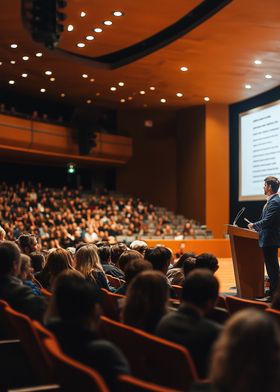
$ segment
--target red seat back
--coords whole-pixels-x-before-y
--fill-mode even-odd
[[[153,383],[149,383],[135,377],[127,375],[122,375],[118,377],[119,383],[119,388],[120,392],[180,392],[176,389],[172,389],[157,385]]]
[[[101,289],[102,293],[102,305],[104,313],[104,315],[114,320],[119,320],[120,306],[121,301],[125,298],[125,296],[118,294],[112,293],[107,290],[103,288]]]
[[[266,303],[258,301],[244,299],[232,296],[226,296],[225,299],[227,307],[231,315],[232,314],[233,314],[240,310],[241,310],[252,307],[255,308],[262,310],[264,310],[269,307]]]

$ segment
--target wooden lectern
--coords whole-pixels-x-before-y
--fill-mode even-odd
[[[228,225],[227,233],[229,234],[234,270],[237,289],[237,295],[243,298],[249,298],[264,297],[264,259],[262,251],[258,244],[258,233],[254,231],[236,226]]]

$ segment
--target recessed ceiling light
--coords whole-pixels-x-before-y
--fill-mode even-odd
[[[62,98],[65,97],[65,93],[61,93],[60,95]]]
[[[124,86],[124,82],[119,82],[118,85],[122,87]]]
[[[95,80],[96,79],[92,78],[91,77],[90,82],[94,82]]]
[[[15,63],[16,65],[16,61],[15,60],[11,60],[10,63],[14,65]]]
[[[121,11],[114,11],[112,14],[117,17],[123,16],[125,14]]]
[[[146,92],[143,90],[142,89],[139,93],[142,95],[144,95]]]
[[[88,75],[87,74],[83,74],[82,77],[84,78],[88,78]]]
[[[43,54],[41,52],[37,52],[39,53],[36,53],[36,57],[42,57]]]
[[[209,100],[210,102],[210,98],[207,96],[205,96],[204,99],[204,101],[208,102]]]
[[[55,81],[55,79],[56,78],[52,77],[50,79],[51,82]]]
[[[94,40],[94,36],[90,35],[86,36],[86,38],[89,42],[90,41]]]
[[[25,61],[28,61],[29,59],[29,57],[28,56],[24,56],[21,58]]]
[[[179,97],[183,97],[183,94],[179,92],[175,94],[177,95],[175,96]]]
[[[150,90],[154,91],[156,89],[154,88],[156,87],[152,86],[151,85]]]
[[[184,72],[188,71],[188,67],[184,66],[180,67],[180,69],[183,73]]]
[[[97,33],[101,33],[103,31],[102,28],[94,28],[93,31]]]
[[[149,106],[147,104],[143,104],[143,107],[146,108]]]
[[[92,103],[92,101],[93,100],[89,99],[85,102],[88,104]]]
[[[116,91],[117,89],[117,88],[113,86],[111,87],[110,88],[111,91]]]
[[[271,79],[272,77],[272,75],[268,74],[266,74],[265,77],[267,79]]]
[[[261,65],[262,63],[262,61],[258,59],[257,59],[253,62],[257,65]]]
[[[15,85],[15,81],[13,80],[9,80],[9,84],[13,85],[14,83]]]
[[[0,62],[0,67],[2,64],[2,62]]]
[[[100,93],[98,92],[96,92],[96,96],[100,96]]]
[[[85,47],[85,44],[81,42],[76,44],[78,45],[77,46],[81,48]]]
[[[128,100],[132,100],[133,98],[134,97],[130,96],[129,95]]]
[[[24,78],[27,78],[28,74],[27,73],[23,73],[21,76]]]
[[[123,103],[127,100],[124,99],[121,99],[120,102]]]
[[[112,21],[108,20],[104,20],[106,21],[103,21],[103,24],[108,26],[111,25],[112,25]]]
[[[71,32],[72,31],[74,30],[74,26],[70,24],[67,26],[67,31]]]
[[[159,101],[162,103],[166,103],[166,99],[163,98]]]
[[[15,44],[11,44],[10,47],[14,49],[18,47],[18,45],[14,43]]]
[[[45,93],[46,91],[46,89],[45,88],[41,88],[40,91],[40,92]]]
[[[47,70],[46,72],[45,70],[45,74],[48,75],[52,75],[52,71]]]
[[[246,84],[244,85],[245,89],[250,89],[253,87],[249,84]]]
[[[86,12],[82,11],[80,14],[81,17],[85,17],[86,16]]]

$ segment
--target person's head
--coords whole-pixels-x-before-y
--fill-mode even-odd
[[[82,273],[83,275],[87,277],[91,272],[104,272],[98,255],[98,251],[96,246],[92,244],[89,244],[82,247],[77,251],[75,256],[76,260],[76,269]]]
[[[98,253],[101,263],[102,264],[109,264],[110,260],[111,248],[109,244],[109,243],[104,242],[104,243],[98,246],[96,244]]]
[[[203,269],[195,269],[188,274],[183,285],[182,294],[182,299],[183,303],[189,304],[198,308],[205,314],[214,307],[218,296],[219,289],[219,285],[218,281],[214,275],[209,270]]]
[[[125,281],[127,285],[131,282],[134,277],[140,273],[147,270],[152,270],[153,268],[150,262],[149,262],[145,260],[141,257],[142,258],[137,258],[133,259],[128,263],[124,269]]]
[[[17,241],[18,244],[22,252],[28,255],[32,252],[37,251],[38,249],[38,244],[36,236],[31,234],[24,234],[20,235]]]
[[[13,242],[9,241],[2,241],[4,242],[0,242],[0,276],[11,275],[16,276],[19,274],[20,268],[20,250],[18,246]]]
[[[190,256],[185,259],[183,263],[183,273],[185,278],[186,278],[188,274],[196,268],[196,258]]]
[[[23,281],[32,279],[33,277],[32,272],[33,274],[33,269],[31,265],[31,260],[29,256],[25,254],[21,254],[21,264],[20,271],[18,277]]]
[[[99,298],[94,285],[87,281],[83,275],[79,272],[74,270],[67,270],[60,273],[54,281],[53,294],[49,308],[48,318],[59,317],[62,321],[79,323],[88,327],[92,325],[92,321],[95,321],[96,312],[95,311]]]
[[[148,247],[147,243],[145,241],[139,240],[134,240],[130,245],[130,249],[133,250],[135,250],[139,252],[143,255]]]
[[[127,324],[148,332],[153,332],[162,316],[167,312],[167,307],[169,295],[169,289],[165,275],[161,272],[152,270],[153,271],[144,271],[137,275],[129,284],[125,304],[122,310],[122,320]]]
[[[33,268],[35,273],[38,272],[40,272],[43,268],[45,264],[45,257],[43,253],[39,252],[33,252],[29,254],[30,260],[31,258],[31,262],[32,268]]]
[[[220,336],[214,347],[210,373],[210,379],[214,386],[218,391],[237,392],[249,392],[247,391],[261,392],[265,391],[274,392],[278,391],[280,378],[279,370],[280,364],[280,331],[274,320],[265,312],[254,309],[247,309],[237,313],[230,318]]]
[[[124,271],[129,262],[136,259],[143,259],[143,258],[142,254],[137,251],[133,250],[126,250],[128,251],[124,251],[120,256],[118,262],[118,267],[123,271]]]
[[[6,232],[2,226],[0,226],[0,241],[4,241],[6,236]]]
[[[219,266],[217,258],[212,254],[210,253],[202,253],[196,257],[196,267],[198,268],[207,269],[213,272],[214,273],[218,270]]]
[[[111,246],[111,262],[116,265],[118,262],[120,256],[124,251],[128,250],[127,246],[123,243],[118,243]]]
[[[72,264],[72,258],[70,253],[66,250],[62,248],[58,248],[53,250],[48,254],[45,267],[50,275],[51,283],[52,283],[54,278],[60,273],[65,270],[72,269],[73,269]]]
[[[172,258],[172,252],[167,248],[163,246],[157,246],[153,248],[147,248],[145,252],[145,259],[149,261],[153,266],[154,270],[162,271],[165,275],[166,274]]]
[[[268,196],[269,196],[272,194],[277,193],[277,190],[278,192],[280,182],[279,181],[276,177],[272,176],[269,176],[264,179],[264,194]]]
[[[194,258],[196,257],[195,253],[191,252],[185,252],[185,254],[184,252],[176,262],[173,267],[174,268],[183,268],[183,267],[185,260],[186,260],[191,257]]]

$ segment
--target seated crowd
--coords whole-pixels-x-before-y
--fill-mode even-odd
[[[219,294],[219,283],[214,274],[219,267],[217,258],[211,254],[205,253],[198,255],[186,253],[176,260],[171,250],[163,246],[149,248],[144,241],[135,241],[128,247],[123,243],[111,244],[105,241],[79,243],[75,248],[65,249],[58,247],[41,252],[35,236],[31,234],[21,234],[16,242],[4,240],[5,230],[0,230],[2,237],[0,243],[0,299],[5,300],[12,308],[44,324],[55,336],[65,354],[95,369],[100,373],[111,390],[118,391],[118,375],[133,373],[130,362],[117,344],[103,338],[99,325],[100,316],[105,313],[104,298],[109,293],[118,294],[118,321],[129,326],[185,347],[189,352],[199,379],[208,381],[192,385],[193,391],[276,391],[280,380],[280,335],[277,323],[268,313],[253,309],[243,311],[231,317],[226,309],[220,309],[227,317],[217,317],[217,302]],[[118,281],[118,286],[112,283]]]
[[[113,241],[119,236],[133,236],[168,237],[182,239],[187,236],[192,238],[196,235],[197,225],[195,221],[177,217],[165,211],[159,212],[155,206],[145,202],[139,198],[135,199],[111,194],[104,192],[100,195],[94,195],[83,192],[82,188],[75,190],[70,190],[65,187],[59,190],[42,187],[42,184],[32,185],[23,182],[14,186],[10,186],[5,183],[0,183],[0,222],[6,232],[6,238],[10,240],[16,240],[21,232],[27,231],[35,235],[43,248],[63,247],[64,248],[76,246],[80,241],[90,243],[98,240]],[[207,235],[204,228],[203,234]]]

